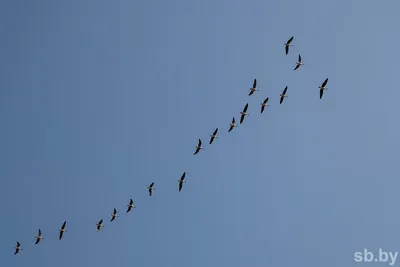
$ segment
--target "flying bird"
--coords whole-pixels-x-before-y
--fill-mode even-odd
[[[246,113],[248,108],[248,103],[247,103],[244,108],[242,112],[240,112],[241,116],[240,120],[240,124],[242,124],[245,117],[246,116],[250,114]]]
[[[285,44],[285,49],[286,55],[287,55],[289,51],[289,47],[293,45],[291,43],[294,37],[293,35]]]
[[[253,86],[254,87],[250,88],[249,96],[253,94],[255,91],[260,91],[256,89],[257,84],[257,80],[255,79],[254,78]]]
[[[267,107],[270,105],[268,104],[267,103],[269,99],[269,97],[267,97],[263,102],[262,104],[261,102],[261,113],[263,113],[265,108],[266,107]]]
[[[216,128],[212,135],[209,136],[211,136],[209,144],[211,145],[216,137],[217,138],[218,138],[217,134],[218,132],[218,128]]]
[[[179,185],[179,191],[181,191],[183,184],[184,183],[186,183],[186,181],[184,181],[186,174],[186,172],[184,172],[181,177],[179,181],[178,179]]]
[[[101,219],[96,225],[96,230],[97,232],[100,231],[101,227],[103,227],[105,226],[101,223],[103,223],[103,219]]]
[[[235,122],[235,118],[233,117],[232,121],[229,126],[230,126],[228,132],[232,131],[233,128],[237,127],[236,123]]]
[[[120,217],[117,215],[117,211],[114,207],[113,213],[110,215],[112,216],[110,222],[114,221],[117,217]]]
[[[154,189],[154,182],[153,182],[147,187],[148,189],[150,197],[151,195],[152,197],[152,193]]]
[[[305,64],[302,63],[302,59],[300,53],[298,59],[298,60],[296,64],[296,67],[293,69],[296,70],[301,66]]]
[[[328,78],[326,78],[324,82],[323,82],[321,86],[319,86],[320,92],[320,99],[322,98],[324,90],[328,90],[329,89],[325,87],[328,81]]]
[[[15,256],[18,252],[19,253],[20,250],[23,250],[21,247],[19,242],[17,240],[17,244],[15,248],[15,252],[14,254]]]
[[[286,86],[282,93],[279,95],[281,96],[280,100],[280,104],[282,104],[282,103],[284,99],[284,98],[288,97],[286,94],[286,93],[288,86]]]
[[[39,228],[38,233],[39,234],[35,237],[36,241],[35,244],[37,244],[43,239],[44,239],[42,236],[41,230]]]
[[[59,234],[59,240],[61,240],[63,236],[64,232],[67,232],[65,228],[66,226],[66,222],[65,220],[61,227],[61,229],[59,229],[60,233]]]
[[[135,207],[134,203],[132,199],[130,199],[130,203],[126,206],[128,206],[127,212],[126,210],[126,213],[130,212],[132,208],[136,208],[136,205]]]
[[[196,150],[194,154],[192,155],[197,155],[195,154],[199,153],[200,150],[203,150],[202,146],[202,142],[201,139],[199,139],[198,144],[196,147]]]

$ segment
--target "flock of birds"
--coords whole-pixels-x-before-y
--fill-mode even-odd
[[[241,125],[246,117],[250,114],[247,112],[249,104],[247,103],[241,112],[240,123]],[[67,232],[66,227],[67,221],[64,221],[59,231],[59,241],[63,238],[64,233]],[[321,99],[325,90],[327,90],[326,85],[328,81],[328,78],[326,78],[323,83],[319,86],[320,98]],[[285,44],[285,52],[287,56],[289,52],[289,48],[293,45],[291,43],[295,36],[291,36]],[[288,86],[286,86],[280,94],[280,104],[283,104],[284,99],[288,97],[286,93],[287,93]],[[184,183],[186,183],[185,179],[186,173],[185,171],[181,177],[178,181],[179,186],[178,190],[181,191]],[[203,148],[203,144],[201,139],[199,139],[195,150],[194,155],[198,154]],[[35,236],[35,245],[39,244],[43,238],[41,230],[39,228],[37,236]],[[249,96],[253,95],[257,90],[257,81],[258,80],[254,79],[253,85],[250,89]],[[216,128],[212,134],[209,142],[210,146],[217,137],[218,139],[218,128]],[[261,113],[265,112],[264,111],[265,107],[269,107],[268,101],[270,100],[268,96],[261,104]],[[134,208],[136,207],[133,200],[131,198],[127,208],[126,213],[130,212]],[[304,65],[302,61],[301,55],[299,55],[294,70],[296,70],[300,67]],[[230,132],[236,127],[237,127],[234,116],[229,126],[228,132]],[[100,231],[102,227],[104,227],[102,218],[96,225],[96,231]],[[18,241],[17,242],[14,255],[19,253],[23,249]],[[117,211],[114,207],[110,222],[114,221],[118,216]],[[154,181],[148,187],[147,185],[149,195],[152,196],[154,188]]]

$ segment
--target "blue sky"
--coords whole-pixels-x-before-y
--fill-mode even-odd
[[[41,266],[231,266],[357,266],[353,259],[354,252],[381,248],[387,251],[400,251],[397,235],[400,222],[398,211],[398,153],[400,146],[398,119],[400,95],[396,78],[399,72],[398,1],[291,1],[232,0],[208,1],[129,1],[123,0],[19,1],[2,0],[0,4],[0,123],[0,192],[1,228],[0,257],[5,267],[34,265]],[[237,120],[246,102],[250,113],[241,126],[228,133],[228,127],[233,115]],[[320,101],[318,87],[327,76],[329,89]],[[199,155],[193,156],[198,137],[208,144]],[[221,136],[209,147],[207,138],[217,126]],[[293,34],[295,39],[288,57],[284,52],[284,43]],[[68,231],[62,241],[58,241],[58,230],[65,219]],[[248,97],[253,78],[257,78],[260,91]],[[260,104],[268,95],[271,106],[260,116]],[[45,239],[35,247],[33,238],[40,227]],[[126,216],[124,212],[131,197],[138,207]],[[279,93],[286,85],[289,97],[279,106]],[[122,214],[114,223],[108,223],[114,206]],[[179,193],[177,181],[185,170],[187,182]],[[299,52],[305,65],[294,73],[293,69]],[[25,250],[14,257],[12,248],[18,240]],[[103,217],[106,226],[97,234],[95,224]],[[155,181],[154,195],[149,197],[145,186]]]

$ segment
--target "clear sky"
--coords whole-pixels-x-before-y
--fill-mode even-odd
[[[88,0],[55,1],[51,0],[2,0],[0,4],[0,211],[0,256],[2,267],[34,266],[47,267],[112,266],[253,266],[359,266],[353,259],[354,252],[381,248],[387,251],[400,251],[398,236],[400,221],[399,208],[399,89],[395,78],[399,76],[398,36],[400,1],[379,1],[318,0],[300,1],[229,0],[211,1],[172,0],[168,1]],[[240,112],[247,102],[249,115],[239,127],[228,133],[228,126],[233,116],[239,121]],[[318,86],[328,77],[328,89],[320,101]],[[208,145],[208,137],[217,126],[221,134],[212,145]],[[291,35],[295,35],[289,55],[285,56],[284,43]],[[193,156],[198,137],[204,140],[205,150]],[[260,91],[248,97],[253,78],[257,78]],[[67,233],[58,241],[58,228],[67,219]],[[260,116],[260,103],[270,96],[270,107]],[[177,181],[185,170],[187,182],[179,193]],[[279,106],[279,94],[286,85],[289,97]],[[39,227],[45,239],[37,246],[33,241]],[[110,224],[110,215],[115,206],[122,216]],[[127,215],[125,211],[131,197],[138,207]],[[305,65],[293,71],[299,52]],[[155,193],[150,198],[146,186],[155,181]],[[96,233],[96,223],[103,217],[106,226]],[[13,256],[16,240],[25,250]]]

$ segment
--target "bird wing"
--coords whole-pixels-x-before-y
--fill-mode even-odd
[[[98,224],[101,225],[103,221],[103,219],[101,219]]]
[[[264,111],[264,107],[265,108],[262,104],[261,109],[261,113],[265,112]]]
[[[235,127],[231,126],[230,127],[228,131],[229,132]]]
[[[149,195],[152,196],[152,191],[153,190],[149,189]]]
[[[289,46],[286,45],[285,48],[286,56],[288,54],[289,50]]]
[[[151,188],[154,186],[154,182],[153,181],[150,185],[150,189]]]
[[[40,241],[39,237],[38,239],[37,237],[35,244],[38,244]]]
[[[256,88],[257,84],[257,80],[255,79],[254,78],[253,87],[254,88]]]
[[[288,86],[286,86],[285,89],[284,89],[282,94],[286,94]]]
[[[128,204],[132,205],[133,204],[133,200],[131,199],[130,198],[130,203]]]
[[[293,35],[287,42],[287,44],[290,44],[292,41],[294,37]]]
[[[240,119],[240,123],[241,125],[244,119],[245,115],[242,115]]]
[[[60,230],[59,236],[59,240],[61,240],[63,236],[63,233],[65,232],[61,231]]]
[[[302,62],[302,59],[300,54],[299,53],[298,61],[301,62]]]
[[[179,191],[181,191],[183,184],[181,181],[179,184]]]
[[[42,234],[40,228],[38,231],[38,236],[41,236]]]
[[[235,123],[235,118],[233,117],[232,123]]]
[[[66,223],[66,221],[64,221],[64,223],[62,225],[61,229],[65,229]]]
[[[320,90],[320,99],[321,99],[323,95],[323,91],[325,90],[321,89]]]
[[[300,66],[298,63],[294,69],[295,70],[297,70]]]
[[[196,155],[200,150],[200,148],[197,148],[194,154],[192,155]]]
[[[269,98],[268,96],[264,101],[263,103],[266,104],[268,102]]]
[[[213,133],[213,135],[216,135],[218,131],[218,129],[217,127]]]
[[[128,208],[126,212],[127,214],[132,208],[132,206],[128,205]]]
[[[186,175],[186,172],[184,172],[181,177],[181,180],[185,180],[184,179]]]
[[[115,213],[113,214],[117,214],[116,208],[115,207],[113,212]]]
[[[284,99],[284,97],[282,95],[280,99],[280,103],[281,105]]]
[[[248,108],[248,103],[247,103],[243,110],[243,112],[246,112]]]
[[[321,87],[324,87],[327,83],[328,82],[328,78],[326,78],[326,79],[323,83]]]
[[[210,144],[212,144],[214,139],[214,137],[211,137],[209,143]]]
[[[255,92],[251,90],[250,91],[248,95],[249,96],[250,96]]]
[[[20,244],[17,240],[17,247],[20,247]]]
[[[202,144],[201,138],[200,140],[199,138],[198,146],[200,147]]]

